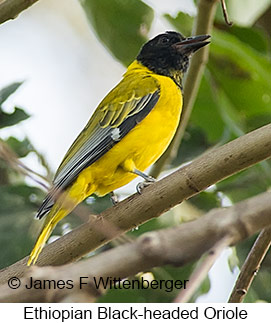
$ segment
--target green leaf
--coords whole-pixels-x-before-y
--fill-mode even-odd
[[[237,257],[236,247],[231,247],[231,252],[233,252],[229,255],[228,260],[228,264],[231,271],[232,273],[237,266],[238,266],[240,261],[239,260],[238,255]]]
[[[5,141],[9,146],[16,154],[19,158],[24,157],[30,152],[33,151],[33,148],[28,138],[25,138],[25,139],[21,141],[14,137],[10,137],[6,140]]]
[[[10,96],[21,86],[22,82],[15,82],[6,87],[1,90],[0,91],[0,106],[7,100],[9,96]],[[0,110],[1,112],[1,107]]]
[[[208,76],[208,72],[205,72],[201,82],[200,88],[194,106],[191,116],[190,120],[190,124],[198,127],[203,130],[205,135],[209,143],[217,143],[224,135],[226,130],[224,121],[221,115],[218,102],[215,99],[213,95],[213,88],[210,82],[210,77]]]
[[[269,80],[271,73],[270,61],[268,57],[264,56],[249,45],[244,43],[234,36],[223,32],[216,31],[212,40],[210,60],[208,64],[211,74],[210,82],[214,90],[212,90],[216,103],[220,108],[221,114],[227,125],[232,131],[235,127],[235,136],[256,128],[265,124],[271,120],[270,108],[271,100],[271,85]],[[259,114],[261,116],[265,115],[267,119],[258,118]],[[256,123],[253,126],[253,117]],[[238,133],[238,127],[241,132]]]
[[[206,277],[203,281],[199,287],[196,291],[191,300],[191,302],[195,303],[194,302],[198,299],[197,298],[203,295],[208,293],[209,292],[211,287],[211,283],[209,277],[210,276],[206,276]]]
[[[266,174],[261,165],[256,165],[252,167],[239,173],[232,176],[216,184],[217,190],[221,191],[225,194],[235,203],[254,196],[267,190],[270,185],[270,177],[266,175]],[[268,164],[270,168],[270,161]]]
[[[228,29],[228,32],[233,35],[237,37],[238,39],[244,43],[248,44],[250,46],[254,49],[264,54],[268,54],[268,51],[270,51],[268,39],[266,34],[262,29],[254,27],[252,28],[246,28],[238,26],[233,25],[232,27]]]
[[[165,18],[179,31],[185,36],[188,36],[192,34],[192,30],[194,17],[182,12],[181,13],[180,11],[176,17],[172,17],[171,15],[167,14],[164,15]]]
[[[186,130],[182,141],[180,146],[176,157],[171,163],[171,167],[176,167],[180,165],[185,162],[189,161],[202,153],[208,149],[211,145],[207,138],[206,133],[201,128],[202,123],[200,121],[197,125],[191,121]]]
[[[191,198],[189,201],[199,209],[204,211],[207,212],[211,209],[221,207],[220,202],[217,196],[217,192],[216,191],[214,192],[202,192]]]
[[[234,70],[230,70],[233,76],[238,76],[243,79],[265,80],[269,79],[271,70],[270,62],[267,58],[251,48],[241,41],[232,35],[228,33],[216,30],[214,31],[211,43],[211,49],[212,53],[225,60],[226,59],[231,61],[235,65],[240,69],[234,74]],[[239,72],[244,72],[244,74],[239,75]]]
[[[151,8],[143,2],[139,0],[102,0],[81,0],[81,3],[89,21],[100,39],[112,53],[116,58],[126,65],[130,64],[135,58],[140,48],[147,40],[146,35],[150,28],[154,15],[152,8]]]
[[[2,128],[12,126],[17,124],[22,121],[27,119],[30,117],[23,109],[15,107],[15,109],[13,113],[9,114],[2,111],[0,111],[0,128]]]

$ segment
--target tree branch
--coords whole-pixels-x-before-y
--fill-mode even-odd
[[[197,194],[211,185],[246,168],[270,157],[271,153],[271,123],[234,140],[220,147],[210,150],[186,166],[181,168],[165,178],[144,189],[143,195],[134,194],[112,208],[106,210],[98,217],[93,218],[87,223],[80,226],[61,238],[45,247],[38,260],[37,265],[59,265],[73,261],[81,257],[90,251],[95,249],[105,244],[120,234],[126,232],[151,219],[160,215],[179,203],[188,198]],[[0,283],[8,280],[8,278],[14,276],[21,277],[27,269],[26,265],[27,257],[6,268],[1,270]],[[109,234],[104,234],[109,222],[113,227],[119,229]]]
[[[151,171],[151,176],[157,178],[160,173],[167,162],[170,163],[171,160],[175,158],[190,117],[199,88],[205,66],[208,60],[209,52],[209,46],[206,46],[192,56],[186,80],[184,86],[184,99],[183,108],[179,125],[173,140],[166,151],[157,162],[156,162]],[[204,34],[210,34],[212,29],[218,0],[200,0],[198,6],[198,14],[195,20],[194,33],[195,35]]]
[[[271,244],[271,227],[264,229],[260,234],[254,244],[248,255],[246,260],[241,269],[240,273],[236,282],[233,290],[228,302],[231,303],[239,303],[243,301],[256,275],[260,268],[262,262]]]
[[[21,12],[29,7],[39,0],[0,0],[0,24],[1,24],[11,19],[15,19]]]
[[[209,271],[217,259],[225,248],[230,245],[232,237],[229,235],[224,235],[226,236],[219,241],[211,248],[206,257],[198,266],[195,270],[190,277],[188,287],[187,289],[183,289],[175,299],[174,302],[177,303],[184,303],[188,302],[193,295],[201,285],[203,281],[207,276]]]
[[[55,302],[64,299],[70,299],[71,295],[82,292],[87,293],[90,301],[99,296],[104,291],[95,289],[92,277],[101,278],[113,277],[122,279],[154,267],[170,264],[177,266],[182,266],[200,257],[216,244],[220,249],[226,245],[232,245],[271,224],[271,193],[267,192],[238,203],[230,208],[222,208],[210,211],[205,215],[194,221],[183,224],[176,227],[146,233],[132,243],[128,243],[104,252],[83,261],[58,267],[32,267],[26,272],[27,276],[21,280],[21,287],[12,291],[7,285],[0,286],[0,302]],[[26,289],[24,284],[29,284],[29,277],[35,280],[73,281],[73,289]],[[89,283],[86,289],[80,289],[79,277],[87,277]]]

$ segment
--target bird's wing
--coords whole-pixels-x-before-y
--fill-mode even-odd
[[[37,218],[41,218],[49,212],[55,201],[57,194],[64,189],[74,181],[81,171],[99,159],[135,127],[139,123],[147,116],[156,104],[160,95],[160,90],[156,80],[150,76],[140,77],[136,75],[124,78],[105,98],[100,104],[96,110],[88,123],[69,149],[57,171],[53,183],[53,187],[43,202],[37,214]]]

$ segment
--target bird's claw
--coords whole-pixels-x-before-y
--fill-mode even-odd
[[[138,194],[142,194],[142,190],[146,187],[147,187],[153,183],[156,182],[156,179],[152,177],[149,176],[147,181],[141,182],[137,184],[136,189],[136,190]]]
[[[113,192],[110,193],[110,198],[113,205],[114,206],[118,204],[119,203],[119,199],[117,195]]]

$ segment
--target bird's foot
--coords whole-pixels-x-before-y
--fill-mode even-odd
[[[142,191],[143,189],[156,181],[156,179],[151,176],[148,175],[144,173],[137,169],[136,169],[132,171],[134,172],[133,173],[143,178],[146,181],[137,184],[136,189],[138,194],[142,194]]]
[[[111,193],[110,191],[110,198],[113,205],[114,206],[118,204],[119,203],[119,199],[117,195],[112,191]]]
[[[156,182],[156,179],[152,178],[154,177],[148,176],[148,179],[143,182],[138,183],[136,187],[136,190],[138,194],[142,194],[143,189],[146,187],[147,187],[153,183]]]

